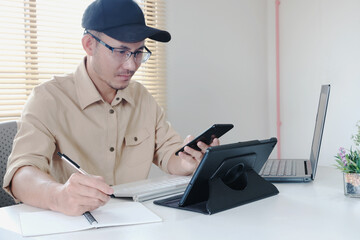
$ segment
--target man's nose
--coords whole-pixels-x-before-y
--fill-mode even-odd
[[[128,60],[124,62],[123,67],[128,70],[131,71],[135,71],[137,69],[137,65],[135,61],[134,55],[132,55]]]

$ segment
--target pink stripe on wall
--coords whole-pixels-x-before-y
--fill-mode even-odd
[[[280,44],[279,35],[280,31],[279,26],[279,10],[280,0],[276,0],[275,2],[276,14],[276,99],[277,119],[277,141],[278,139],[277,148],[277,158],[281,159],[281,130],[280,109]]]

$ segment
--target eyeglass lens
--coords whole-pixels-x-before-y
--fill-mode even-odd
[[[145,50],[144,50],[133,52],[126,50],[113,49],[113,53],[117,59],[119,59],[120,62],[124,62],[128,60],[133,55],[134,55],[134,59],[137,64],[143,63],[147,61],[149,59],[150,55],[150,53],[149,52],[145,52]]]

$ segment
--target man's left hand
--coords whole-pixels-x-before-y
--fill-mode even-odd
[[[187,146],[184,148],[184,152],[179,152],[179,155],[178,155],[181,160],[181,167],[185,174],[182,175],[187,175],[191,174],[195,171],[203,157],[205,153],[207,148],[213,146],[218,146],[220,143],[218,138],[214,138],[211,144],[209,145],[208,145],[201,141],[197,143],[197,145],[201,150],[202,151],[198,151]],[[194,137],[192,136],[188,136],[184,141],[185,145],[194,139]]]

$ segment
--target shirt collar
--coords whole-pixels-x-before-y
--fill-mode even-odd
[[[76,91],[79,99],[79,103],[82,109],[84,109],[88,106],[96,102],[100,101],[104,101],[90,78],[86,69],[86,56],[78,67],[74,74],[75,84]],[[119,103],[124,99],[127,102],[134,106],[134,93],[131,89],[131,82],[128,87],[122,90],[118,90],[116,95],[111,105],[115,105]]]
[[[129,103],[129,104],[133,106],[135,105],[134,96],[132,96],[136,93],[133,91],[132,90],[132,83],[130,82],[129,86],[122,90],[118,90],[113,102],[112,105],[115,105],[119,103],[123,100],[124,100]],[[118,99],[120,100],[115,100]]]

